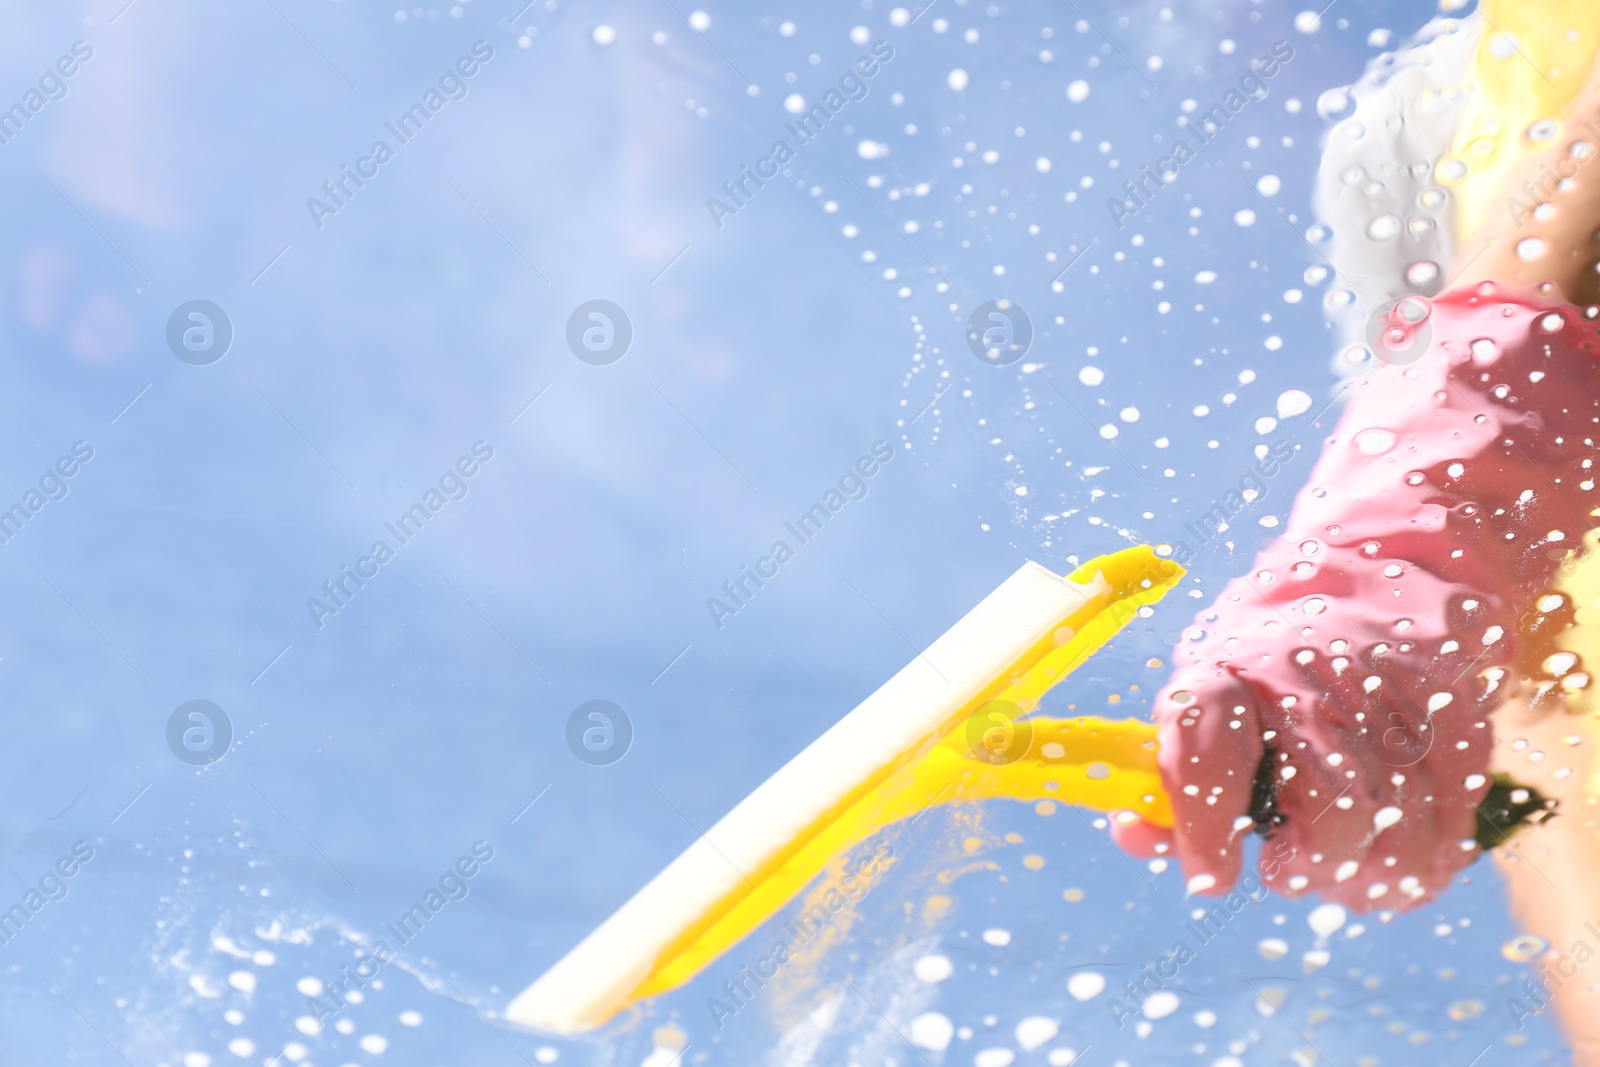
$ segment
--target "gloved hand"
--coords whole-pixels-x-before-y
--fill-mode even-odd
[[[1600,377],[1596,326],[1576,308],[1486,284],[1436,297],[1416,330],[1413,362],[1379,364],[1360,382],[1278,539],[1197,618],[1176,653],[1174,675],[1155,700],[1162,775],[1177,817],[1171,836],[1193,892],[1223,892],[1239,877],[1246,834],[1257,828],[1282,846],[1265,879],[1286,895],[1313,892],[1355,908],[1410,907],[1447,887],[1454,872],[1476,859],[1475,808],[1489,795],[1490,711],[1505,696],[1518,633],[1564,607],[1548,595],[1548,580],[1567,551],[1577,546],[1597,504],[1592,463],[1600,430]],[[1122,826],[1115,832],[1127,848],[1140,849],[1162,835],[1146,825]],[[1394,337],[1389,352],[1406,353],[1413,338]]]

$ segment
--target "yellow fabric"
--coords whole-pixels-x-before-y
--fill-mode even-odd
[[[1464,238],[1479,231],[1494,210],[1507,211],[1506,197],[1528,200],[1523,190],[1502,188],[1509,172],[1524,151],[1539,151],[1570,135],[1560,122],[1590,78],[1600,44],[1600,5],[1593,0],[1481,0],[1479,9],[1484,31],[1465,81],[1472,94],[1465,107],[1453,147],[1438,168],[1442,181],[1456,195],[1458,232]]]
[[[1567,130],[1562,120],[1593,74],[1600,49],[1600,4],[1590,0],[1482,0],[1479,10],[1485,26],[1466,80],[1473,94],[1467,104],[1450,154],[1439,165],[1441,177],[1456,195],[1459,242],[1480,231],[1495,209],[1523,216],[1540,200],[1538,192],[1501,186],[1524,153],[1541,151],[1556,144],[1584,138],[1600,151],[1600,137],[1590,130]],[[1600,743],[1600,707],[1583,658],[1585,651],[1600,652],[1600,556],[1594,531],[1584,538],[1588,551],[1563,563],[1552,586],[1574,609],[1574,625],[1546,639],[1534,635],[1524,664],[1535,679],[1545,679],[1546,692],[1565,702],[1567,710],[1580,715],[1592,743]],[[1549,654],[1563,652],[1579,656],[1576,666],[1564,666],[1564,683],[1545,670]],[[1600,772],[1596,769],[1589,795],[1600,796]]]
[[[1055,647],[1034,652],[1004,673],[1011,680],[985,703],[962,716],[941,741],[826,818],[826,825],[796,848],[704,930],[686,931],[683,943],[667,952],[628,1000],[652,996],[684,984],[790,902],[835,859],[883,829],[939,805],[995,798],[1019,800],[1055,799],[1108,811],[1129,808],[1157,825],[1171,826],[1173,816],[1156,767],[1155,726],[1137,721],[1108,721],[1091,717],[1024,719],[1048,690],[1072,672],[1136,616],[1138,608],[1159,599],[1183,577],[1184,569],[1141,546],[1093,560],[1068,577],[1089,584],[1099,573],[1110,586],[1063,623]],[[994,763],[987,726],[996,713],[1000,729],[1032,729],[1032,741],[1021,758],[1009,763]],[[975,717],[981,728],[968,727]]]

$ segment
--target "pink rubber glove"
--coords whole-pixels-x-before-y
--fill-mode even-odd
[[[1192,892],[1223,892],[1239,878],[1245,837],[1254,826],[1293,849],[1262,875],[1289,896],[1311,891],[1359,909],[1412,906],[1447,887],[1454,872],[1476,859],[1474,807],[1489,793],[1490,710],[1506,693],[1520,614],[1540,599],[1565,551],[1578,546],[1597,504],[1592,463],[1600,430],[1600,374],[1596,326],[1576,308],[1487,284],[1433,299],[1429,318],[1414,328],[1432,344],[1410,365],[1382,365],[1355,386],[1350,401],[1278,539],[1196,619],[1175,655],[1175,674],[1156,699],[1162,775],[1177,817],[1172,835]],[[1150,845],[1150,827],[1123,827],[1118,839],[1143,852]]]

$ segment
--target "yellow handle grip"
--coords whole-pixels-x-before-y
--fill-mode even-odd
[[[888,826],[913,818],[933,805],[993,799],[1032,800],[1051,798],[1104,811],[1126,809],[1157,825],[1171,826],[1173,816],[1156,767],[1155,726],[1137,721],[1110,721],[1093,717],[1025,719],[1041,698],[1131,621],[1140,607],[1158,600],[1183,577],[1184,569],[1142,546],[1095,559],[1067,577],[1086,586],[1102,579],[1107,587],[1058,628],[1055,647],[1035,653],[1006,672],[1014,679],[922,756],[899,769],[832,818],[821,830],[798,844],[776,868],[695,937],[659,961],[629,999],[649,997],[681,986],[796,897],[833,859]],[[996,754],[982,742],[996,715],[1001,717],[996,728],[1032,732],[1028,745]]]

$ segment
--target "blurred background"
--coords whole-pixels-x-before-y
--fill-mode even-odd
[[[1530,972],[1487,863],[1417,912],[1346,917],[1272,897],[1247,907],[1137,1014],[1111,1003],[1183,934],[1190,909],[1177,868],[1123,857],[1090,814],[1004,803],[936,813],[895,839],[901,860],[856,909],[839,944],[718,1029],[704,1005],[744,960],[737,952],[692,983],[579,1040],[529,1033],[499,1020],[504,1005],[731,807],[1030,558],[1059,571],[1131,543],[1187,543],[1191,578],[1046,701],[1049,709],[1141,716],[1183,626],[1286,513],[1335,414],[1325,267],[1308,205],[1325,126],[1316,101],[1439,11],[1432,3],[1341,0],[1320,11],[1280,2],[825,3],[540,0],[417,7],[322,0],[6,3],[0,44],[1,360],[0,674],[7,728],[0,756],[1,909],[23,906],[0,931],[0,1063],[163,1064],[977,1064],[1559,1063],[1554,1024],[1505,1009]],[[1107,206],[1174,149],[1182,117],[1211,109],[1275,47],[1293,58],[1134,215]],[[319,1019],[308,1001],[357,965],[459,857],[489,853],[476,874],[339,1012]],[[724,591],[873,448],[895,457],[754,595],[732,604]],[[968,317],[1002,299],[1026,316],[1032,341],[1013,363],[993,366],[967,344]],[[1292,456],[1223,536],[1202,542],[1187,527],[1239,486],[1263,447]],[[603,758],[568,741],[576,708],[611,701],[618,740]],[[797,126],[833,89],[843,101],[815,133]],[[876,73],[840,84],[863,55]]]

